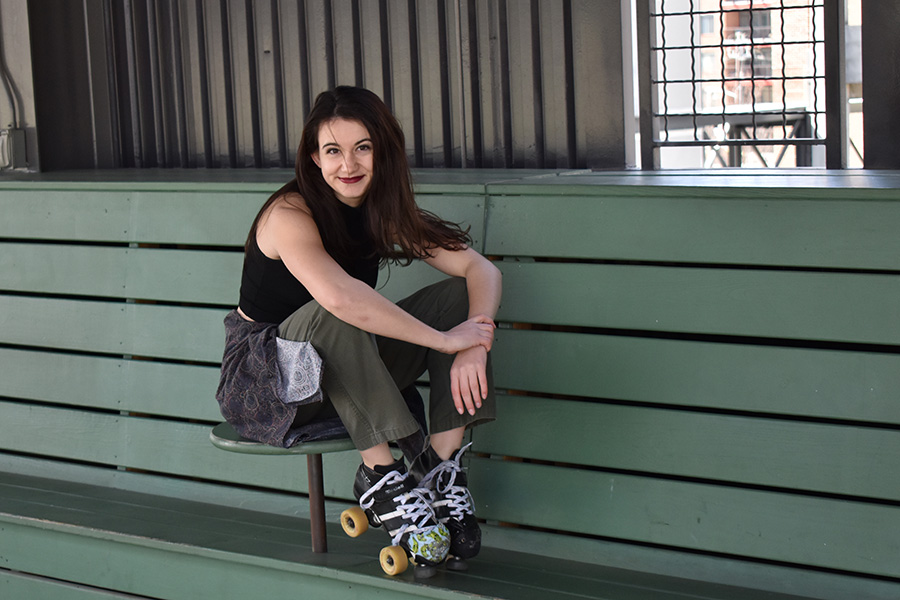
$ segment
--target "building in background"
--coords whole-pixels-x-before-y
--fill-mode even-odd
[[[820,0],[655,0],[653,18],[656,115],[659,120],[660,168],[767,167],[825,166],[825,141],[828,133],[826,90],[826,43],[839,43],[826,38],[826,10],[832,10],[836,4]],[[860,0],[848,0],[845,15],[845,63],[840,67],[847,71],[848,98],[860,98],[861,82],[859,31]],[[847,103],[846,114],[853,108],[855,117],[849,129],[852,142],[848,166],[862,166],[861,123],[860,101]]]
[[[517,168],[596,169],[824,165],[836,168],[863,166],[870,168],[900,168],[900,84],[895,75],[900,63],[900,3],[881,0],[628,0],[596,2],[573,0],[443,0],[434,2],[333,0],[274,0],[267,2],[144,0],[2,0],[0,10],[0,167],[42,171],[101,168],[290,168],[304,118],[316,93],[338,84],[364,85],[381,94],[402,121],[412,162],[418,168]],[[866,90],[868,120],[863,121],[862,98]]]

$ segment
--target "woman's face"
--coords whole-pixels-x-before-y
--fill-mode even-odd
[[[318,149],[311,157],[321,170],[323,178],[334,191],[338,199],[345,204],[355,208],[360,205],[371,183],[374,162],[372,141],[365,126],[358,121],[339,118],[335,118],[325,122],[320,126],[318,134]]]

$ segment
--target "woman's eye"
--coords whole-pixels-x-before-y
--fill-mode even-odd
[[[327,149],[326,150],[326,154],[330,155],[334,155],[339,153],[339,150],[336,148],[331,147]]]
[[[364,144],[357,147],[357,150],[361,152],[366,152],[371,151],[371,146],[367,144]]]

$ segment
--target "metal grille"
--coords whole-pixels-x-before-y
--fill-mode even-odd
[[[291,167],[303,122],[316,93],[340,84],[366,86],[382,96],[402,123],[414,167],[537,167],[554,168],[622,166],[624,132],[621,119],[610,119],[597,107],[622,115],[620,9],[617,3],[598,3],[569,0],[433,0],[100,0],[105,9],[90,33],[105,38],[105,54],[92,54],[94,73],[110,70],[111,112],[93,96],[95,121],[109,129],[96,137],[115,139],[117,147],[109,166],[252,167]]]
[[[808,166],[813,164],[813,147],[825,145],[825,0],[650,0],[650,58],[654,127],[653,145],[660,150],[659,166],[734,166]]]

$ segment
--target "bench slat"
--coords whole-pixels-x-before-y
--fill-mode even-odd
[[[338,592],[322,590],[322,578],[352,587],[357,597],[422,598],[507,598],[519,600],[571,599],[662,600],[758,600],[759,591],[674,577],[594,565],[577,560],[558,560],[547,556],[485,547],[468,573],[450,573],[436,585],[423,585],[410,577],[384,578],[374,559],[386,539],[379,531],[353,540],[340,533],[336,523],[330,526],[329,555],[312,555],[305,546],[307,522],[287,515],[271,514],[153,495],[98,488],[80,484],[15,476],[0,484],[0,505],[15,505],[17,513],[41,523],[42,527],[23,527],[23,521],[1,515],[5,533],[0,539],[0,553],[9,554],[11,568],[62,577],[90,584],[150,594],[155,598],[184,597],[184,592],[169,591],[169,587],[192,582],[194,597],[202,580],[206,598],[257,598],[260,590],[279,597],[292,596],[301,588],[307,598],[338,598]],[[542,544],[554,545],[556,536],[544,533],[538,538]],[[772,600],[800,600],[796,596],[765,594]],[[138,573],[121,581],[117,573]],[[58,525],[60,518],[73,525]],[[172,562],[179,563],[174,574]],[[72,542],[81,533],[80,543]]]
[[[504,389],[673,405],[900,424],[900,404],[896,400],[896,390],[900,389],[900,355],[653,339],[543,331],[498,329],[492,354],[497,387]]]
[[[227,252],[46,244],[6,243],[0,258],[0,272],[5,290],[37,293],[100,296],[180,302],[236,305],[243,257],[240,252]]]
[[[113,591],[87,587],[75,584],[70,584],[52,579],[23,574],[12,571],[2,571],[0,575],[0,588],[5,598],[16,599],[65,600],[140,600],[149,597],[117,593]]]
[[[530,397],[500,395],[498,399],[498,421],[473,430],[475,452],[627,471],[696,478],[896,501],[900,500],[900,479],[892,467],[900,453],[900,430],[882,429],[719,414]],[[564,432],[566,443],[560,443],[560,432]]]
[[[863,269],[900,269],[900,202],[880,200],[820,200],[812,192],[808,199],[781,200],[776,196],[756,197],[744,190],[688,190],[693,196],[672,197],[667,191],[650,191],[648,196],[626,196],[614,189],[589,190],[589,195],[530,196],[491,196],[489,207],[489,231],[485,250],[490,255],[552,257],[724,264],[768,265]]]
[[[33,293],[96,296],[172,302],[217,304],[231,306],[237,305],[243,256],[241,252],[181,249],[134,248],[52,244],[6,243],[0,256],[0,279],[4,290]],[[380,271],[378,291],[396,301],[427,285],[443,279],[445,275],[420,261],[415,261],[407,267],[391,265]]]
[[[147,414],[217,422],[222,419],[214,398],[219,376],[219,367],[120,359],[73,354],[0,348],[0,362],[5,370],[17,376],[0,378],[0,396],[56,404],[138,412]]]
[[[39,192],[16,190],[4,190],[0,195],[0,214],[5,215],[0,221],[0,237],[16,239],[58,239],[67,240],[124,242],[129,241],[129,231],[131,219],[131,210],[128,193],[97,190],[78,191],[68,190],[60,191],[43,190]]]
[[[8,296],[0,296],[0,337],[5,343],[61,349],[199,361],[220,363],[224,346],[224,330],[222,322],[227,310],[113,302],[103,302]]]
[[[499,262],[504,278],[504,301],[499,317],[502,321],[674,332],[900,345],[900,276],[837,273],[652,267],[646,266]]]
[[[38,193],[18,190],[7,190],[0,194],[0,214],[5,215],[0,225],[0,238],[201,245],[242,247],[255,214],[268,197],[267,193],[240,192],[174,191],[107,191],[99,190],[47,190]],[[423,194],[417,197],[420,206],[452,221],[469,225],[474,238],[473,247],[482,249],[484,241],[484,196]]]
[[[708,552],[891,577],[900,577],[900,565],[896,560],[900,535],[900,506],[883,505],[625,475],[473,457],[469,473],[470,489],[479,491],[475,496],[478,517],[523,525]]]
[[[0,425],[0,447],[5,450],[127,468],[295,492],[307,492],[306,463],[302,456],[255,456],[225,452],[213,446],[209,439],[210,425],[147,418],[134,416],[13,403],[0,401],[0,411],[4,416]],[[326,497],[352,500],[352,482],[359,463],[359,455],[355,451],[323,455]]]
[[[518,322],[725,335],[739,335],[869,343],[900,344],[900,304],[889,300],[900,295],[900,278],[877,275],[640,267],[635,266],[501,262],[506,296],[499,319]],[[0,262],[4,288],[12,290],[235,305],[242,257],[239,253],[199,251],[18,244],[6,244]],[[395,300],[444,276],[418,261],[406,269],[395,266],[381,273],[381,291]]]

